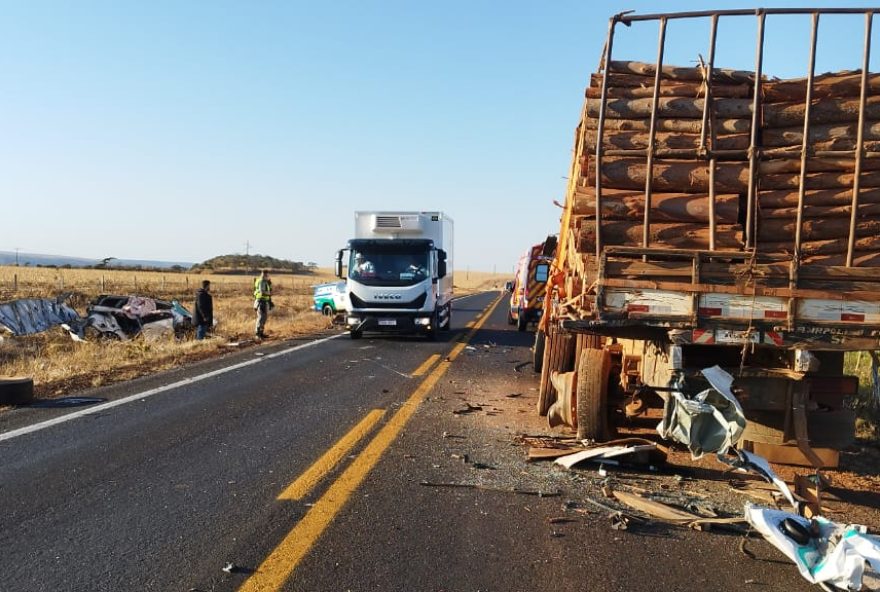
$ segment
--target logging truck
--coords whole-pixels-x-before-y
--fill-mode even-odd
[[[541,370],[538,410],[553,425],[568,424],[581,438],[606,439],[617,424],[669,416],[678,394],[690,399],[708,386],[700,370],[718,364],[734,377],[733,391],[749,419],[739,445],[775,461],[816,466],[836,466],[838,451],[853,441],[854,417],[844,400],[857,392],[858,378],[843,373],[844,352],[878,349],[880,325],[880,75],[869,72],[871,23],[879,8],[732,10],[658,14],[620,14],[611,18],[599,70],[590,77],[577,130],[556,255],[553,262],[544,313],[536,335],[534,367]],[[815,61],[820,18],[831,13],[850,19],[864,49],[846,71],[817,75]],[[750,18],[756,19],[754,70],[723,69],[714,64],[720,21]],[[762,72],[768,45],[790,43],[790,30],[771,28],[787,19],[803,19],[810,56],[800,56],[806,77],[780,80]],[[698,66],[681,67],[664,64],[667,24],[682,20],[705,28],[708,44],[695,49]],[[656,27],[659,50],[650,62],[616,61],[622,26]]]

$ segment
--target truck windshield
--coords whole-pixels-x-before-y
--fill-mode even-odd
[[[396,248],[381,246],[352,249],[349,262],[349,277],[354,280],[366,285],[401,286],[413,285],[422,281],[429,277],[429,251],[422,249],[414,249],[402,250]]]

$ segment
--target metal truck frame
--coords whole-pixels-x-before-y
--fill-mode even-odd
[[[853,261],[862,168],[867,159],[880,157],[863,149],[872,21],[879,8],[857,9],[773,9],[708,11],[639,15],[623,13],[611,17],[602,62],[601,95],[593,158],[595,165],[595,256],[577,252],[571,226],[575,187],[586,161],[585,99],[566,195],[566,202],[544,315],[535,340],[535,367],[542,371],[538,412],[577,429],[579,438],[607,438],[609,415],[614,411],[630,417],[643,411],[645,399],[658,395],[668,404],[665,393],[686,383],[699,383],[698,369],[718,363],[735,376],[735,393],[748,413],[751,431],[743,435],[743,444],[772,460],[819,466],[836,465],[836,451],[851,439],[853,416],[841,405],[842,397],[856,393],[857,379],[843,375],[843,352],[876,349],[880,343],[880,268],[856,267]],[[702,159],[708,167],[710,243],[709,250],[661,249],[650,245],[651,206],[658,101],[668,21],[675,19],[708,19],[708,57],[704,71],[705,97],[699,148],[685,157]],[[811,14],[812,22],[799,177],[796,233],[791,257],[765,255],[755,250],[758,215],[757,170],[763,153],[760,143],[765,21],[768,15]],[[715,150],[709,123],[717,30],[720,19],[752,15],[757,21],[753,88],[743,251],[716,251],[716,164],[725,158],[724,151]],[[810,145],[810,113],[819,17],[828,14],[864,14],[865,22],[856,150],[814,152]],[[640,21],[657,21],[659,30],[647,150],[608,150],[603,143],[608,105],[608,79],[617,26]],[[843,157],[855,160],[845,266],[816,267],[800,264],[807,173],[813,158]],[[647,169],[641,246],[606,246],[603,242],[603,156],[643,157]],[[607,401],[617,394],[621,403],[616,410]],[[828,407],[835,413],[825,415],[812,412]]]

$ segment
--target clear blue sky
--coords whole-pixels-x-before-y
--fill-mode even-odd
[[[597,68],[610,14],[627,9],[645,12],[706,9],[705,2],[481,1],[190,2],[164,0],[145,2],[0,2],[0,193],[3,209],[0,250],[197,262],[216,255],[243,252],[249,240],[252,252],[327,265],[352,232],[354,209],[442,209],[456,220],[456,268],[509,271],[524,248],[557,231],[560,212],[551,201],[562,200],[573,138],[589,73]],[[768,22],[768,73],[791,77],[806,74],[808,16],[793,22]],[[861,16],[823,20],[818,69],[859,68],[863,22]],[[754,17],[721,26],[718,65],[752,69]],[[670,25],[668,62],[687,65],[706,52],[708,22]],[[656,52],[656,24],[624,30],[616,41],[617,57],[652,61]],[[712,8],[749,6],[719,1]],[[773,6],[822,5],[800,1]]]

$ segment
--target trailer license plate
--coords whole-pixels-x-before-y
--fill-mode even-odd
[[[396,326],[396,319],[379,319],[377,323],[381,326]]]

